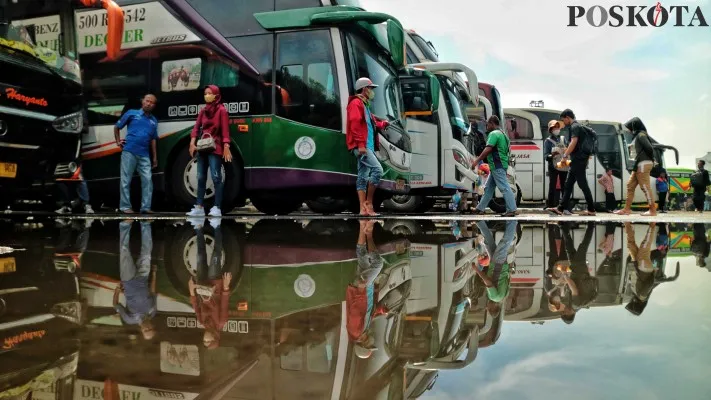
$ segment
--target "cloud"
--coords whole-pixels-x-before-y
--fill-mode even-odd
[[[709,98],[709,94],[707,93],[705,93],[700,96],[698,101],[700,102],[704,102],[705,101]]]

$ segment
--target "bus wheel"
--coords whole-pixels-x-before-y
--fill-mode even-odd
[[[254,194],[250,196],[252,204],[259,211],[267,215],[287,215],[297,210],[302,206],[303,202],[301,199],[297,198],[268,194]]]
[[[423,201],[422,196],[402,195],[393,195],[390,199],[383,201],[383,207],[389,210],[399,213],[409,213],[416,212],[421,205]]]
[[[198,181],[197,176],[197,159],[190,157],[187,144],[180,152],[173,163],[170,180],[171,196],[176,205],[182,208],[190,208],[195,204],[197,196]],[[242,171],[242,166],[236,157],[231,163],[223,163],[222,172],[224,185],[222,210],[228,213],[233,207],[241,189],[243,176]],[[209,172],[208,173],[205,195],[206,207],[210,207],[215,195],[214,185]]]
[[[347,200],[340,199],[331,197],[319,197],[313,200],[308,200],[305,202],[307,206],[312,212],[322,214],[334,214],[341,213],[347,210],[349,205]]]
[[[506,207],[505,202],[503,198],[493,198],[488,205],[491,210],[496,213],[502,213],[506,212]]]

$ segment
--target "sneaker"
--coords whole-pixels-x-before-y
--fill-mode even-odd
[[[201,229],[204,225],[205,220],[204,215],[202,216],[194,216],[187,218],[188,222],[196,229]]]
[[[564,210],[562,213],[562,215],[566,216],[570,216],[574,215],[571,211],[567,210]]]
[[[91,205],[90,204],[86,204],[84,208],[85,213],[88,214],[93,214],[95,213]]]
[[[209,216],[216,217],[221,217],[222,215],[220,208],[213,206],[210,211],[209,214]]]
[[[186,214],[187,216],[192,217],[203,217],[205,216],[205,212],[204,207],[202,207],[194,206],[192,210]]]
[[[72,208],[68,206],[64,206],[54,211],[58,214],[71,214],[72,212]]]
[[[221,219],[219,218],[210,218],[209,222],[210,224],[213,228],[217,228],[220,227],[221,223]]]

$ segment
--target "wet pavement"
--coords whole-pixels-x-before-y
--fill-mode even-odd
[[[0,221],[0,399],[90,399],[94,400],[201,399],[536,399],[542,398],[609,399],[709,399],[711,355],[707,340],[711,332],[711,223],[698,216],[661,216],[656,224],[640,219],[595,220],[550,218],[534,214],[517,219],[458,219],[454,216],[386,217],[374,221],[305,215],[272,220],[248,214],[218,220],[188,219],[162,214],[137,220],[66,218],[14,214]]]

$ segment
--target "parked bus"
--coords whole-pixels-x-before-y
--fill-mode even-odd
[[[46,187],[53,184],[55,179],[77,178],[81,166],[77,163],[81,133],[84,129],[81,71],[78,55],[83,46],[77,42],[74,32],[84,23],[74,19],[75,8],[103,5],[105,17],[100,24],[91,28],[94,34],[108,44],[100,57],[115,57],[119,50],[123,34],[123,18],[121,9],[112,1],[86,0],[77,1],[63,0],[48,1],[32,0],[16,1],[0,0],[0,131],[0,198],[0,207],[12,204],[17,196],[38,193],[29,193],[34,187],[41,196],[51,192]],[[60,31],[69,35],[59,35]]]
[[[513,108],[504,110],[509,136],[512,141],[512,149],[517,160],[516,176],[521,189],[523,201],[540,203],[546,200],[548,193],[547,165],[543,153],[543,143],[548,136],[547,125],[550,120],[558,120],[561,111],[541,108]],[[605,202],[604,189],[597,183],[597,179],[609,169],[613,170],[613,180],[616,199],[626,201],[626,184],[633,169],[634,160],[630,158],[627,147],[631,139],[631,135],[620,122],[579,120],[581,123],[594,129],[598,135],[598,154],[592,158],[587,169],[587,180],[592,192],[596,207],[602,209]],[[662,145],[652,139],[656,154],[656,158],[662,161],[662,168],[666,166],[664,155],[666,150],[673,150],[678,164],[678,152],[674,147]],[[576,185],[572,199],[577,202],[585,200],[582,192]],[[643,191],[635,191],[634,203],[646,203]],[[652,187],[656,197],[656,187],[652,181]]]
[[[379,86],[371,107],[374,114],[392,123],[380,136],[380,157],[385,171],[378,199],[384,199],[388,193],[408,191],[411,154],[410,138],[404,128],[399,71],[405,64],[403,51],[404,33],[399,22],[389,15],[364,11],[355,0],[337,7],[326,1],[307,0],[284,2],[273,0],[252,1],[248,10],[239,5],[215,0],[189,1],[166,0],[137,3],[125,1],[126,14],[135,17],[126,24],[126,42],[118,60],[108,60],[93,54],[82,54],[90,130],[84,138],[82,152],[86,161],[86,175],[97,196],[115,201],[119,178],[120,150],[113,139],[113,126],[125,109],[138,108],[140,96],[147,92],[157,94],[158,103],[154,114],[159,122],[158,167],[154,172],[155,187],[169,202],[185,209],[194,204],[197,191],[196,161],[188,155],[189,134],[203,105],[202,92],[206,83],[219,85],[229,117],[235,162],[225,164],[225,209],[248,198],[257,209],[268,214],[286,214],[299,208],[304,201],[327,196],[351,201],[355,196],[356,161],[346,150],[345,137],[347,101],[358,78],[368,76]],[[79,37],[94,48],[103,46],[79,26]],[[209,177],[206,195],[208,202],[215,194]]]

